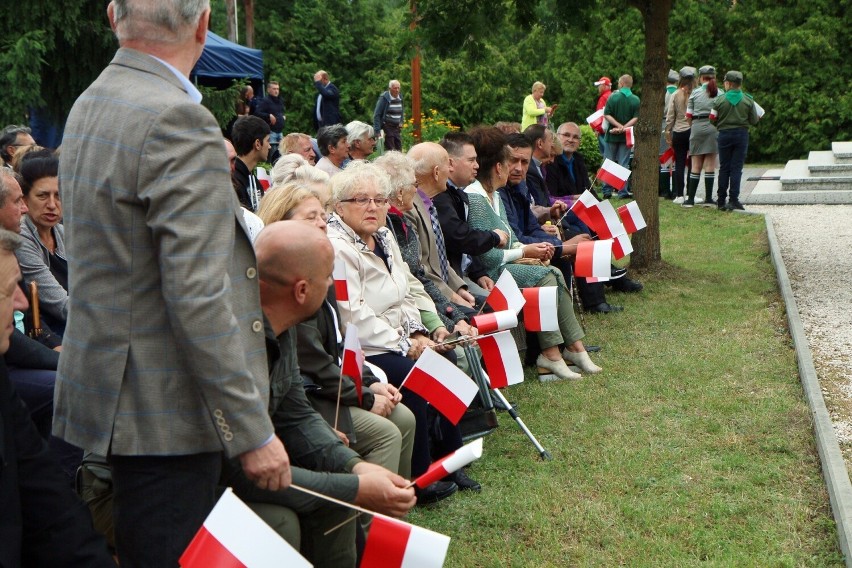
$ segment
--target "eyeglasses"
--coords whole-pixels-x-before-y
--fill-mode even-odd
[[[31,134],[31,130],[29,127],[16,125],[10,125],[3,128],[2,134],[21,134],[19,133],[27,134]]]
[[[565,138],[573,140],[581,140],[581,135],[575,135],[567,133],[557,133],[559,136]]]
[[[361,196],[361,197],[339,200],[342,202],[347,203],[353,203],[360,207],[365,207],[372,201],[376,207],[384,207],[388,205],[389,199],[382,197],[370,198]]]

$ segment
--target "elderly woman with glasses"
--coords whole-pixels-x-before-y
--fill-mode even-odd
[[[345,267],[347,286],[347,299],[338,298],[338,306],[343,323],[352,323],[357,327],[360,343],[368,361],[383,369],[392,385],[399,387],[425,349],[436,347],[421,320],[418,308],[409,290],[408,270],[390,230],[385,226],[392,186],[388,175],[376,165],[355,161],[331,180],[333,214],[329,216],[327,230],[337,258]],[[429,420],[427,403],[417,394],[402,387],[402,402],[414,413],[416,424],[411,470],[412,479],[427,471],[431,461],[429,443]],[[438,420],[441,433],[439,454],[444,455],[462,446],[460,430],[445,420]],[[437,501],[454,493],[458,488],[455,482],[441,481],[418,493],[419,502]],[[457,479],[463,483],[468,479]]]

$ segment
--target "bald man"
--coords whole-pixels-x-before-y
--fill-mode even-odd
[[[266,342],[270,373],[270,413],[276,433],[287,445],[292,464],[293,483],[341,500],[357,504],[370,510],[397,517],[405,515],[416,502],[414,492],[404,478],[376,465],[365,462],[356,452],[346,447],[307,400],[297,360],[295,325],[315,314],[324,300],[331,281],[334,249],[323,231],[299,221],[282,221],[267,225],[255,242],[262,309],[266,319]],[[343,567],[356,566],[355,531],[358,523],[347,523],[325,536],[326,531],[351,516],[351,511],[295,490],[269,491],[259,489],[242,474],[238,462],[232,460],[224,469],[222,482],[247,501],[287,506],[298,514],[301,533],[301,553],[316,566]]]
[[[413,201],[414,205],[413,210],[404,213],[416,229],[421,251],[420,261],[424,268],[428,278],[434,282],[442,293],[454,303],[464,308],[473,309],[476,301],[469,291],[462,277],[455,272],[448,260],[444,238],[437,211],[431,199],[446,191],[450,168],[449,154],[441,145],[433,142],[425,142],[416,145],[409,150],[408,155],[414,162],[417,190]]]

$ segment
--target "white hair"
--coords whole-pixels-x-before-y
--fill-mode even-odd
[[[336,204],[351,197],[366,185],[375,185],[380,196],[389,198],[393,192],[391,181],[387,173],[380,167],[362,160],[353,160],[343,170],[330,179],[332,202]]]
[[[310,165],[304,157],[298,154],[286,154],[278,159],[275,163],[272,170],[272,186],[277,187],[290,182],[315,183],[327,184],[329,180],[328,174]]]
[[[113,0],[112,3],[118,41],[139,40],[160,43],[179,42],[186,38],[187,34],[193,31],[203,13],[210,8],[209,0]]]
[[[356,141],[366,138],[373,137],[375,133],[373,127],[363,122],[355,120],[346,125],[347,137],[347,142],[350,146]]]
[[[393,87],[394,85],[401,86],[399,81],[397,80],[390,80],[388,86],[389,89]]]
[[[411,179],[415,178],[415,174],[414,161],[406,155],[398,151],[388,151],[373,161],[375,165],[383,169],[389,176],[394,191],[402,189],[409,185]]]

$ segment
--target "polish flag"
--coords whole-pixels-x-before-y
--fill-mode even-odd
[[[633,201],[618,208],[618,213],[620,217],[627,234],[632,234],[647,226],[637,202]]]
[[[347,280],[346,277],[346,269],[344,261],[340,258],[336,258],[334,261],[333,270],[333,276],[336,299],[338,301],[349,301]]]
[[[626,233],[613,238],[612,251],[614,259],[618,260],[633,252],[632,244],[628,235]]]
[[[526,288],[522,290],[527,303],[524,306],[524,322],[526,330],[531,332],[550,331],[558,331],[559,327],[557,315],[557,286],[548,286],[546,287]]]
[[[659,156],[659,161],[662,166],[667,166],[671,165],[674,159],[674,151],[671,147],[664,152],[664,153]]]
[[[609,278],[611,275],[611,260],[613,240],[604,240],[602,241],[583,241],[578,244],[576,258],[574,275],[580,277],[602,277]]]
[[[607,277],[586,277],[585,279],[587,283],[601,283],[606,282],[611,280],[611,278]]]
[[[630,126],[625,129],[626,143],[626,147],[630,148],[635,146],[634,127]]]
[[[490,380],[491,388],[500,388],[523,382],[524,374],[517,346],[510,331],[502,331],[498,333],[477,338],[477,344],[479,345]]]
[[[626,233],[626,230],[620,219],[618,214],[610,201],[604,201],[597,204],[599,215],[592,215],[595,225],[589,225],[590,228],[595,231],[600,239],[610,239],[617,235]]]
[[[481,437],[463,446],[454,452],[431,464],[426,472],[413,481],[413,484],[422,489],[466,466],[482,456],[483,450],[483,442]]]
[[[179,565],[183,568],[264,568],[269,566],[308,567],[313,566],[306,560],[235,495],[231,488],[227,488],[203,524],[179,559]]]
[[[497,312],[507,310],[511,310],[518,314],[522,308],[524,303],[524,299],[516,282],[510,271],[504,269],[486,300],[486,302]]]
[[[574,212],[580,220],[590,227],[594,224],[600,222],[596,219],[599,215],[597,208],[599,201],[589,190],[585,190],[572,205],[570,210]]]
[[[765,111],[757,102],[753,101],[754,106],[757,118],[760,119],[764,116],[765,112]]]
[[[401,385],[418,394],[433,406],[454,425],[458,423],[478,392],[478,386],[454,364],[431,349],[427,347],[417,360],[414,366]]]
[[[264,168],[259,165],[256,169],[256,176],[261,186],[264,193],[268,190],[272,183],[272,179],[270,173]]]
[[[603,164],[596,175],[602,182],[608,184],[617,190],[621,190],[625,185],[631,173],[629,169],[624,167],[609,159],[605,159]]]
[[[597,132],[603,132],[602,128],[604,119],[604,109],[600,109],[586,118],[586,122],[588,123],[591,128]]]
[[[343,358],[341,370],[343,375],[349,376],[354,382],[360,405],[362,400],[363,378],[362,372],[365,358],[358,337],[358,329],[353,323],[347,323],[344,344]]]
[[[711,110],[709,117],[710,120],[713,121],[717,120],[718,116],[717,108],[716,110],[715,108]]]
[[[450,537],[388,517],[376,515],[373,518],[360,565],[361,568],[442,568],[450,542]]]
[[[518,325],[517,314],[511,310],[506,310],[487,314],[482,314],[472,317],[472,325],[481,333],[489,333],[511,329]]]

